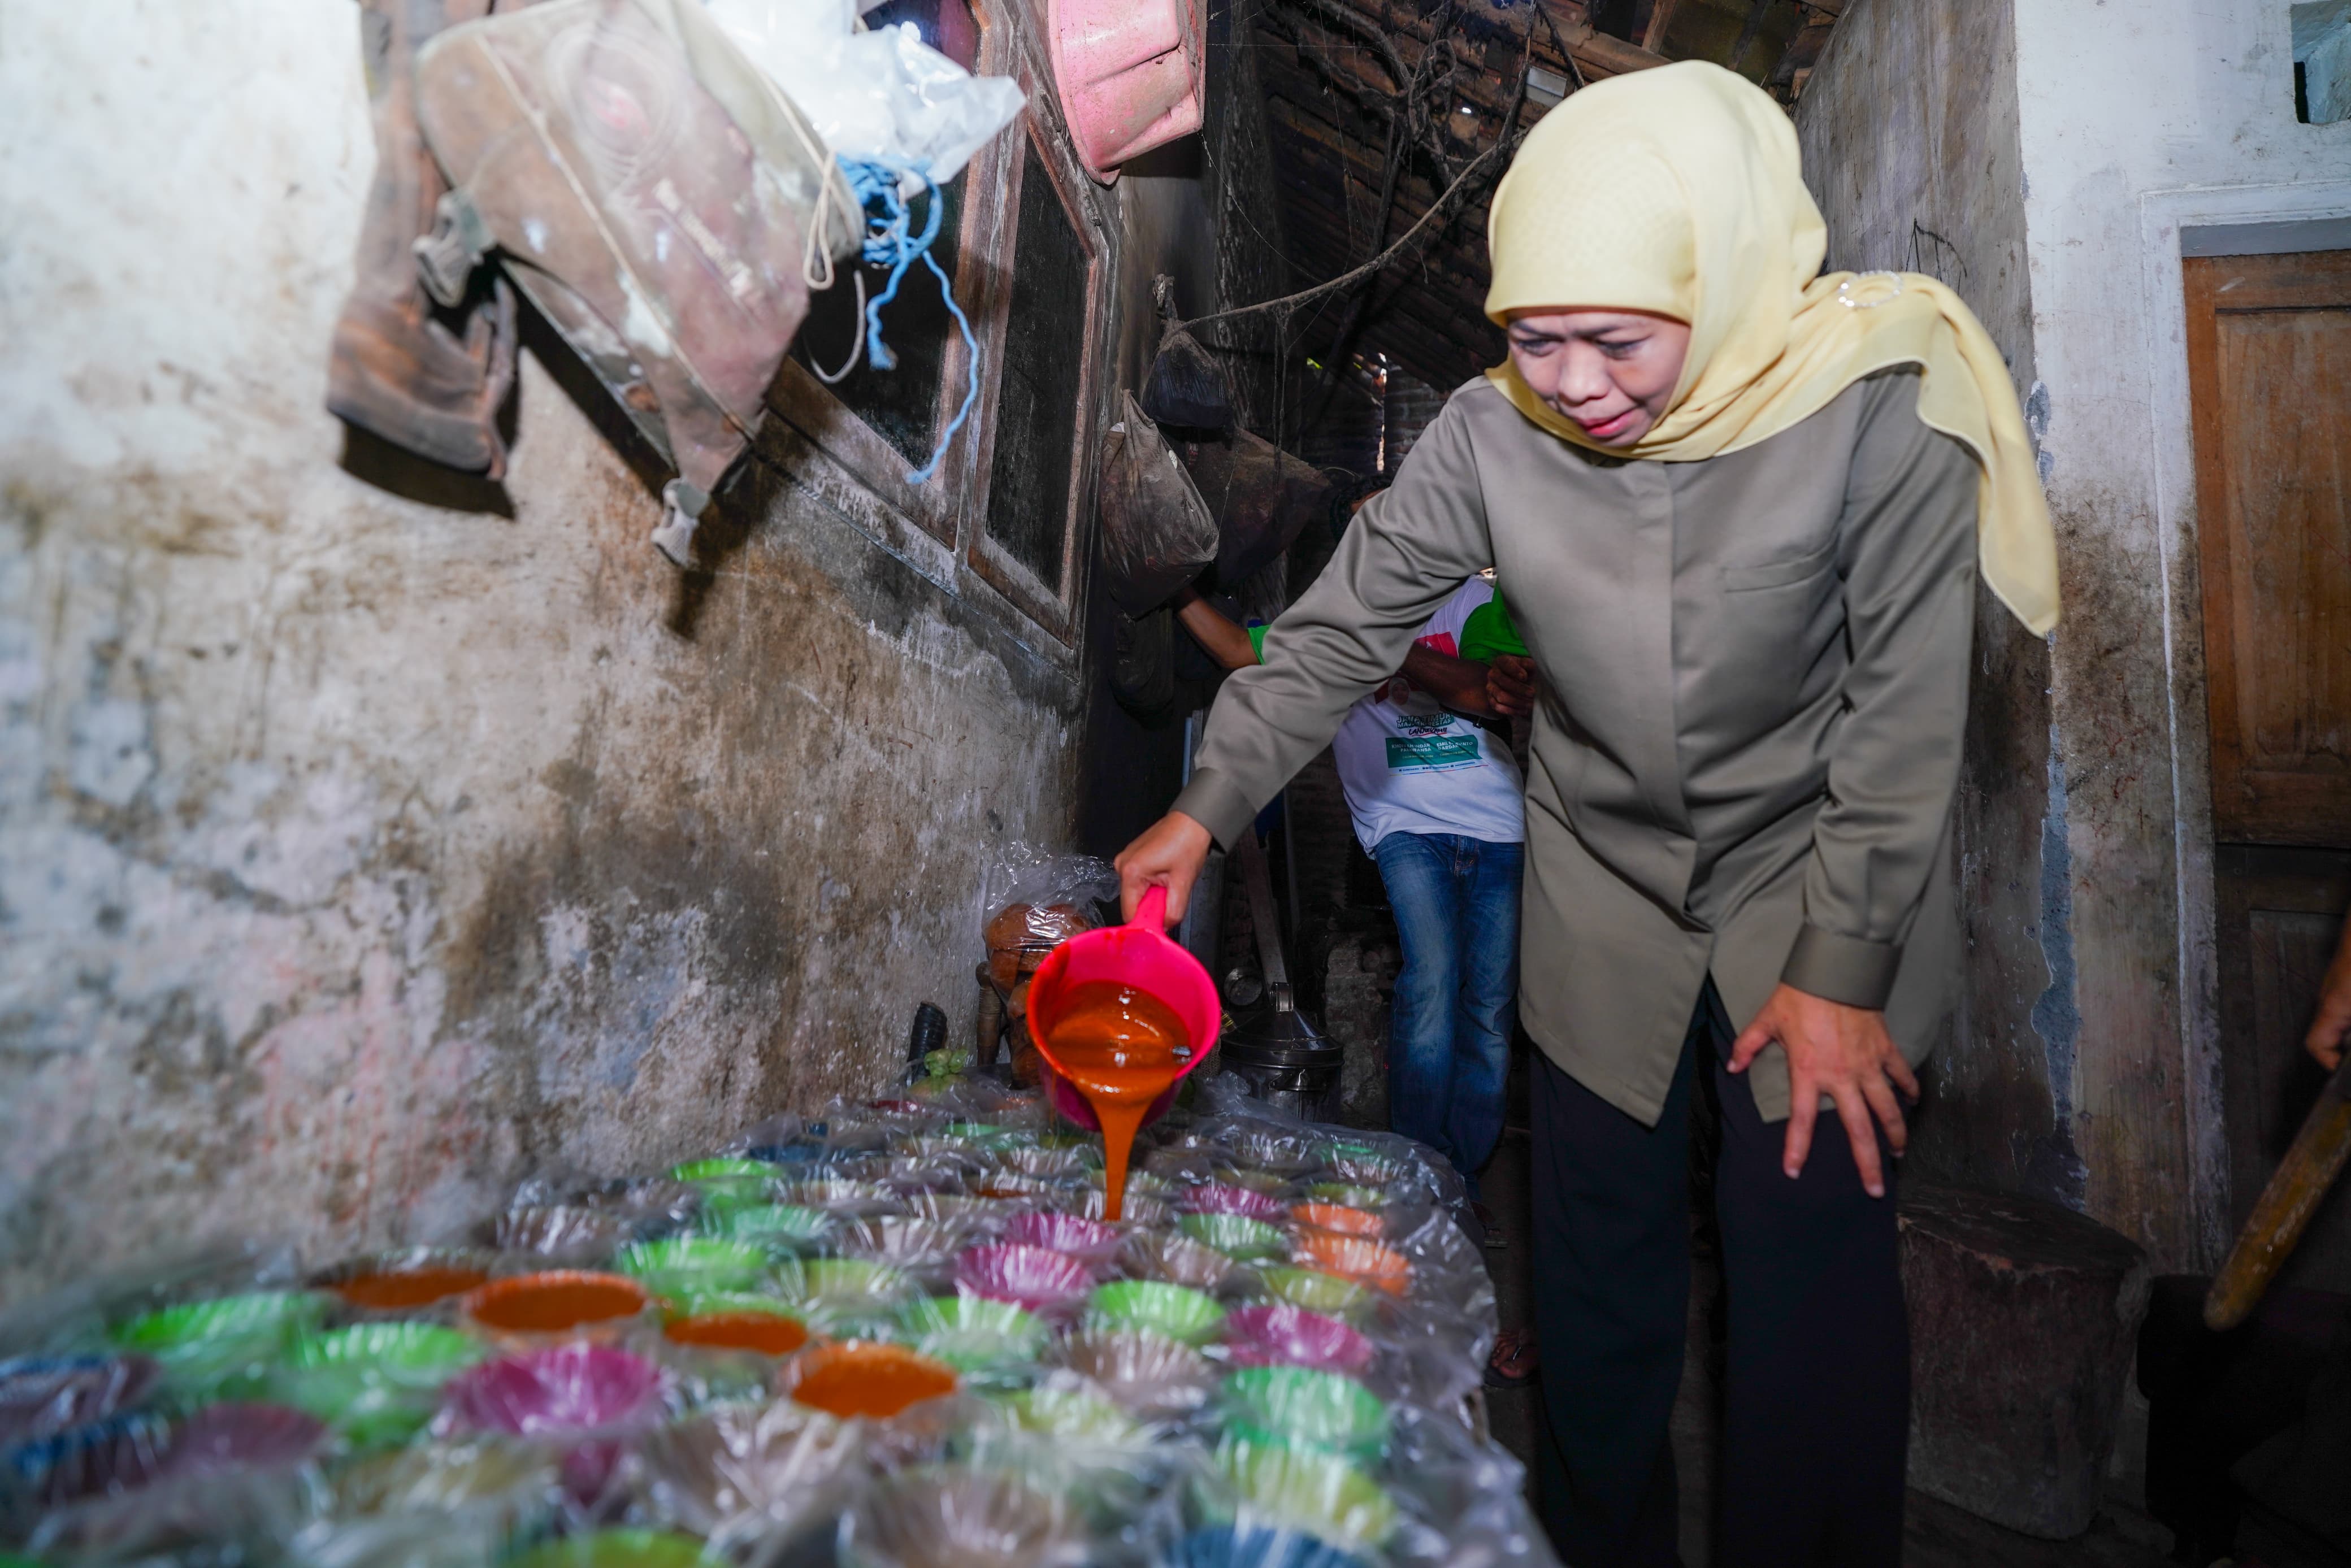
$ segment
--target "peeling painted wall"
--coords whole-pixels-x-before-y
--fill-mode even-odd
[[[513,468],[503,487],[454,482],[346,439],[322,407],[325,352],[371,168],[354,5],[308,0],[142,6],[127,0],[24,0],[0,24],[0,1299],[163,1245],[233,1233],[339,1248],[435,1236],[538,1168],[643,1169],[705,1146],[758,1116],[886,1082],[919,999],[968,1018],[975,866],[1004,840],[1065,841],[1073,820],[1085,674],[967,573],[920,573],[772,463],[726,497],[718,569],[682,580],[644,544],[659,509],[646,486],[536,359],[524,361]],[[1174,243],[1183,195],[1131,196],[1130,245]]]
[[[2228,1207],[2214,1018],[2209,774],[2178,256],[2181,225],[2351,213],[2351,125],[2301,126],[2294,112],[2288,6],[2272,0],[2045,0],[1974,6],[1953,0],[1855,0],[1808,87],[1799,116],[1843,264],[1938,267],[1939,245],[1906,254],[1906,207],[1949,218],[1920,217],[1968,270],[1967,291],[2016,370],[2059,532],[2065,618],[2045,653],[2013,635],[1987,644],[1976,687],[1962,834],[1971,947],[1964,1038],[1946,1060],[1970,1081],[1929,1114],[1921,1158],[1960,1157],[1965,1175],[2066,1198],[2150,1247],[2160,1268],[2210,1267],[2224,1243]]]

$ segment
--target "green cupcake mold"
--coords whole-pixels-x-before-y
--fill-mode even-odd
[[[776,1176],[776,1167],[767,1162],[742,1156],[722,1156],[689,1161],[674,1166],[669,1174],[672,1179],[687,1183],[698,1183],[716,1179],[742,1178],[768,1179]]]
[[[828,1237],[840,1224],[836,1217],[820,1209],[798,1205],[761,1204],[728,1209],[715,1215],[705,1214],[705,1230],[738,1240],[796,1249],[816,1245]]]
[[[1236,1496],[1250,1512],[1353,1551],[1375,1549],[1395,1531],[1398,1509],[1377,1482],[1342,1458],[1290,1445],[1259,1443],[1228,1437],[1217,1447],[1216,1466]]]
[[[603,1530],[545,1542],[510,1563],[510,1568],[704,1568],[725,1560],[707,1553],[701,1541],[681,1533],[640,1530]]]
[[[1266,1438],[1362,1460],[1374,1459],[1386,1445],[1389,1415],[1384,1404],[1354,1379],[1332,1372],[1299,1366],[1262,1366],[1228,1375],[1223,1386],[1228,1431],[1237,1437]]]
[[[1371,1304],[1372,1293],[1368,1288],[1349,1280],[1314,1270],[1284,1266],[1262,1268],[1259,1272],[1265,1292],[1276,1300],[1330,1316],[1347,1317],[1363,1312]]]
[[[615,1270],[639,1280],[651,1292],[666,1297],[693,1292],[740,1291],[758,1283],[768,1267],[767,1251],[752,1241],[713,1237],[675,1237],[636,1244],[620,1250],[613,1261]]]
[[[1149,1330],[1196,1347],[1214,1340],[1220,1332],[1226,1312],[1208,1294],[1181,1285],[1154,1281],[1120,1281],[1095,1289],[1089,1300],[1085,1318],[1087,1328]]]
[[[1236,1215],[1202,1213],[1184,1215],[1177,1222],[1180,1232],[1239,1261],[1280,1256],[1286,1249],[1282,1232],[1271,1225]]]
[[[1015,1303],[968,1295],[925,1298],[908,1304],[897,1316],[904,1337],[920,1352],[965,1374],[1034,1361],[1049,1339],[1049,1330],[1038,1318]]]
[[[360,1447],[392,1446],[406,1440],[429,1421],[444,1382],[486,1357],[488,1348],[466,1333],[434,1324],[411,1322],[374,1322],[298,1339],[275,1381],[277,1393],[284,1402],[312,1414]]]

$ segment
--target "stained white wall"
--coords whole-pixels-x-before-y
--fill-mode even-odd
[[[1086,674],[950,561],[919,571],[778,467],[760,468],[729,522],[738,539],[711,573],[684,580],[644,544],[658,508],[646,485],[535,359],[525,357],[513,465],[501,496],[395,462],[404,496],[350,471],[341,427],[323,409],[326,354],[374,160],[350,0],[12,0],[0,13],[0,1300],[64,1276],[208,1236],[267,1236],[330,1249],[431,1236],[483,1209],[533,1169],[639,1170],[705,1147],[758,1115],[886,1082],[919,999],[970,1016],[974,875],[994,844],[1066,840],[1074,816]],[[1148,247],[1182,227],[1183,192],[1136,196],[1131,240]]]
[[[2017,84],[2037,375],[2048,389],[2043,462],[2065,570],[2065,621],[2053,644],[2052,708],[2066,794],[2075,998],[2081,1030],[2074,1095],[2093,1212],[2153,1245],[2163,1266],[2210,1264],[2226,1239],[2227,1207],[2214,1017],[2209,781],[2179,251],[2182,225],[2351,214],[2351,124],[2304,125],[2294,120],[2290,6],[2283,0],[2026,0],[2016,5]]]

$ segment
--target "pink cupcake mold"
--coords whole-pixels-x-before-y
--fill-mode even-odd
[[[1246,1307],[1228,1313],[1226,1322],[1227,1352],[1232,1364],[1242,1366],[1289,1364],[1351,1374],[1361,1373],[1374,1358],[1374,1346],[1368,1338],[1343,1322],[1291,1304],[1279,1303]]]
[[[1043,1312],[1068,1306],[1091,1291],[1093,1281],[1088,1269],[1078,1260],[1038,1246],[1010,1243],[970,1248],[957,1259],[956,1282],[962,1289],[988,1299],[1013,1302],[1029,1311]]]
[[[1071,1214],[1048,1211],[1025,1213],[1012,1220],[1004,1232],[1006,1242],[1041,1249],[1073,1258],[1091,1267],[1100,1267],[1117,1254],[1123,1239],[1119,1229],[1109,1224]]]

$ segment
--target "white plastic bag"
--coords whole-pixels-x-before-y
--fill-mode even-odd
[[[865,32],[856,31],[857,0],[705,0],[712,18],[810,120],[838,158],[925,169],[935,183],[952,181],[981,145],[1018,117],[1026,99],[1011,78],[975,77],[924,41],[912,23]]]

